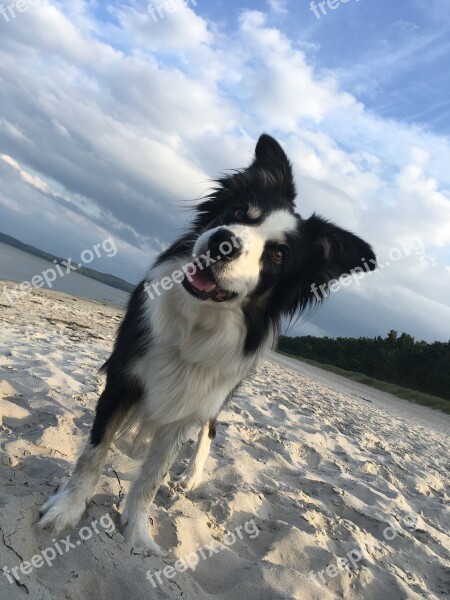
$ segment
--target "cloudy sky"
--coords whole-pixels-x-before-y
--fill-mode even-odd
[[[129,1],[34,0],[25,12],[0,14],[0,230],[57,255],[76,258],[84,250],[112,235],[120,252],[94,266],[136,282],[156,254],[186,225],[192,201],[207,190],[208,181],[227,169],[244,166],[251,160],[255,142],[262,130],[271,133],[283,143],[294,164],[299,192],[297,208],[305,218],[315,211],[358,233],[374,245],[384,269],[338,292],[306,323],[297,324],[290,332],[350,336],[385,334],[393,328],[426,340],[450,339],[450,69],[450,6],[448,0],[349,0],[336,8],[311,9],[309,0],[201,0],[170,3]]]

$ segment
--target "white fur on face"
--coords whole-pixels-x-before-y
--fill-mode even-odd
[[[225,266],[215,272],[219,285],[228,291],[237,293],[242,298],[251,293],[258,285],[261,267],[261,258],[267,242],[284,242],[286,233],[295,232],[297,225],[297,218],[287,210],[278,210],[269,214],[261,224],[252,226],[237,224],[233,224],[226,227],[240,240],[242,251],[239,257],[231,261]],[[208,246],[209,239],[221,226],[205,232],[197,239],[194,248],[194,254],[201,254],[202,250]]]

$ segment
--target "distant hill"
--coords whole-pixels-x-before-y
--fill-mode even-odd
[[[128,282],[120,278],[113,275],[96,271],[87,267],[82,266],[75,271],[87,277],[120,290],[127,292],[131,292],[135,286]],[[22,242],[13,237],[0,233],[0,242],[16,248],[50,262],[56,261],[61,264],[66,259],[58,257]]]

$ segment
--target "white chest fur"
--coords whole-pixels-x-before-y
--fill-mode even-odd
[[[152,332],[152,343],[147,353],[134,364],[133,373],[138,376],[146,390],[145,417],[155,423],[164,424],[187,418],[204,421],[217,415],[226,397],[247,374],[255,363],[256,355],[244,357],[243,349],[246,335],[246,326],[244,316],[240,308],[204,302],[194,299],[179,284],[154,299],[148,298],[144,317],[150,320]],[[152,279],[165,276],[175,268],[172,263],[160,267],[152,273]]]

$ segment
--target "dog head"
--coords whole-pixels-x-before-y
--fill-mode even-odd
[[[239,304],[244,308],[257,305],[273,315],[291,314],[326,296],[329,282],[364,266],[364,270],[373,270],[376,265],[375,255],[368,244],[353,234],[336,226],[315,214],[306,220],[296,213],[294,202],[296,193],[291,164],[278,142],[264,133],[257,143],[254,160],[248,168],[218,180],[218,186],[210,196],[197,207],[197,213],[191,237],[194,241],[192,252],[196,267],[187,274],[183,284],[187,292],[197,300],[220,304]]]

